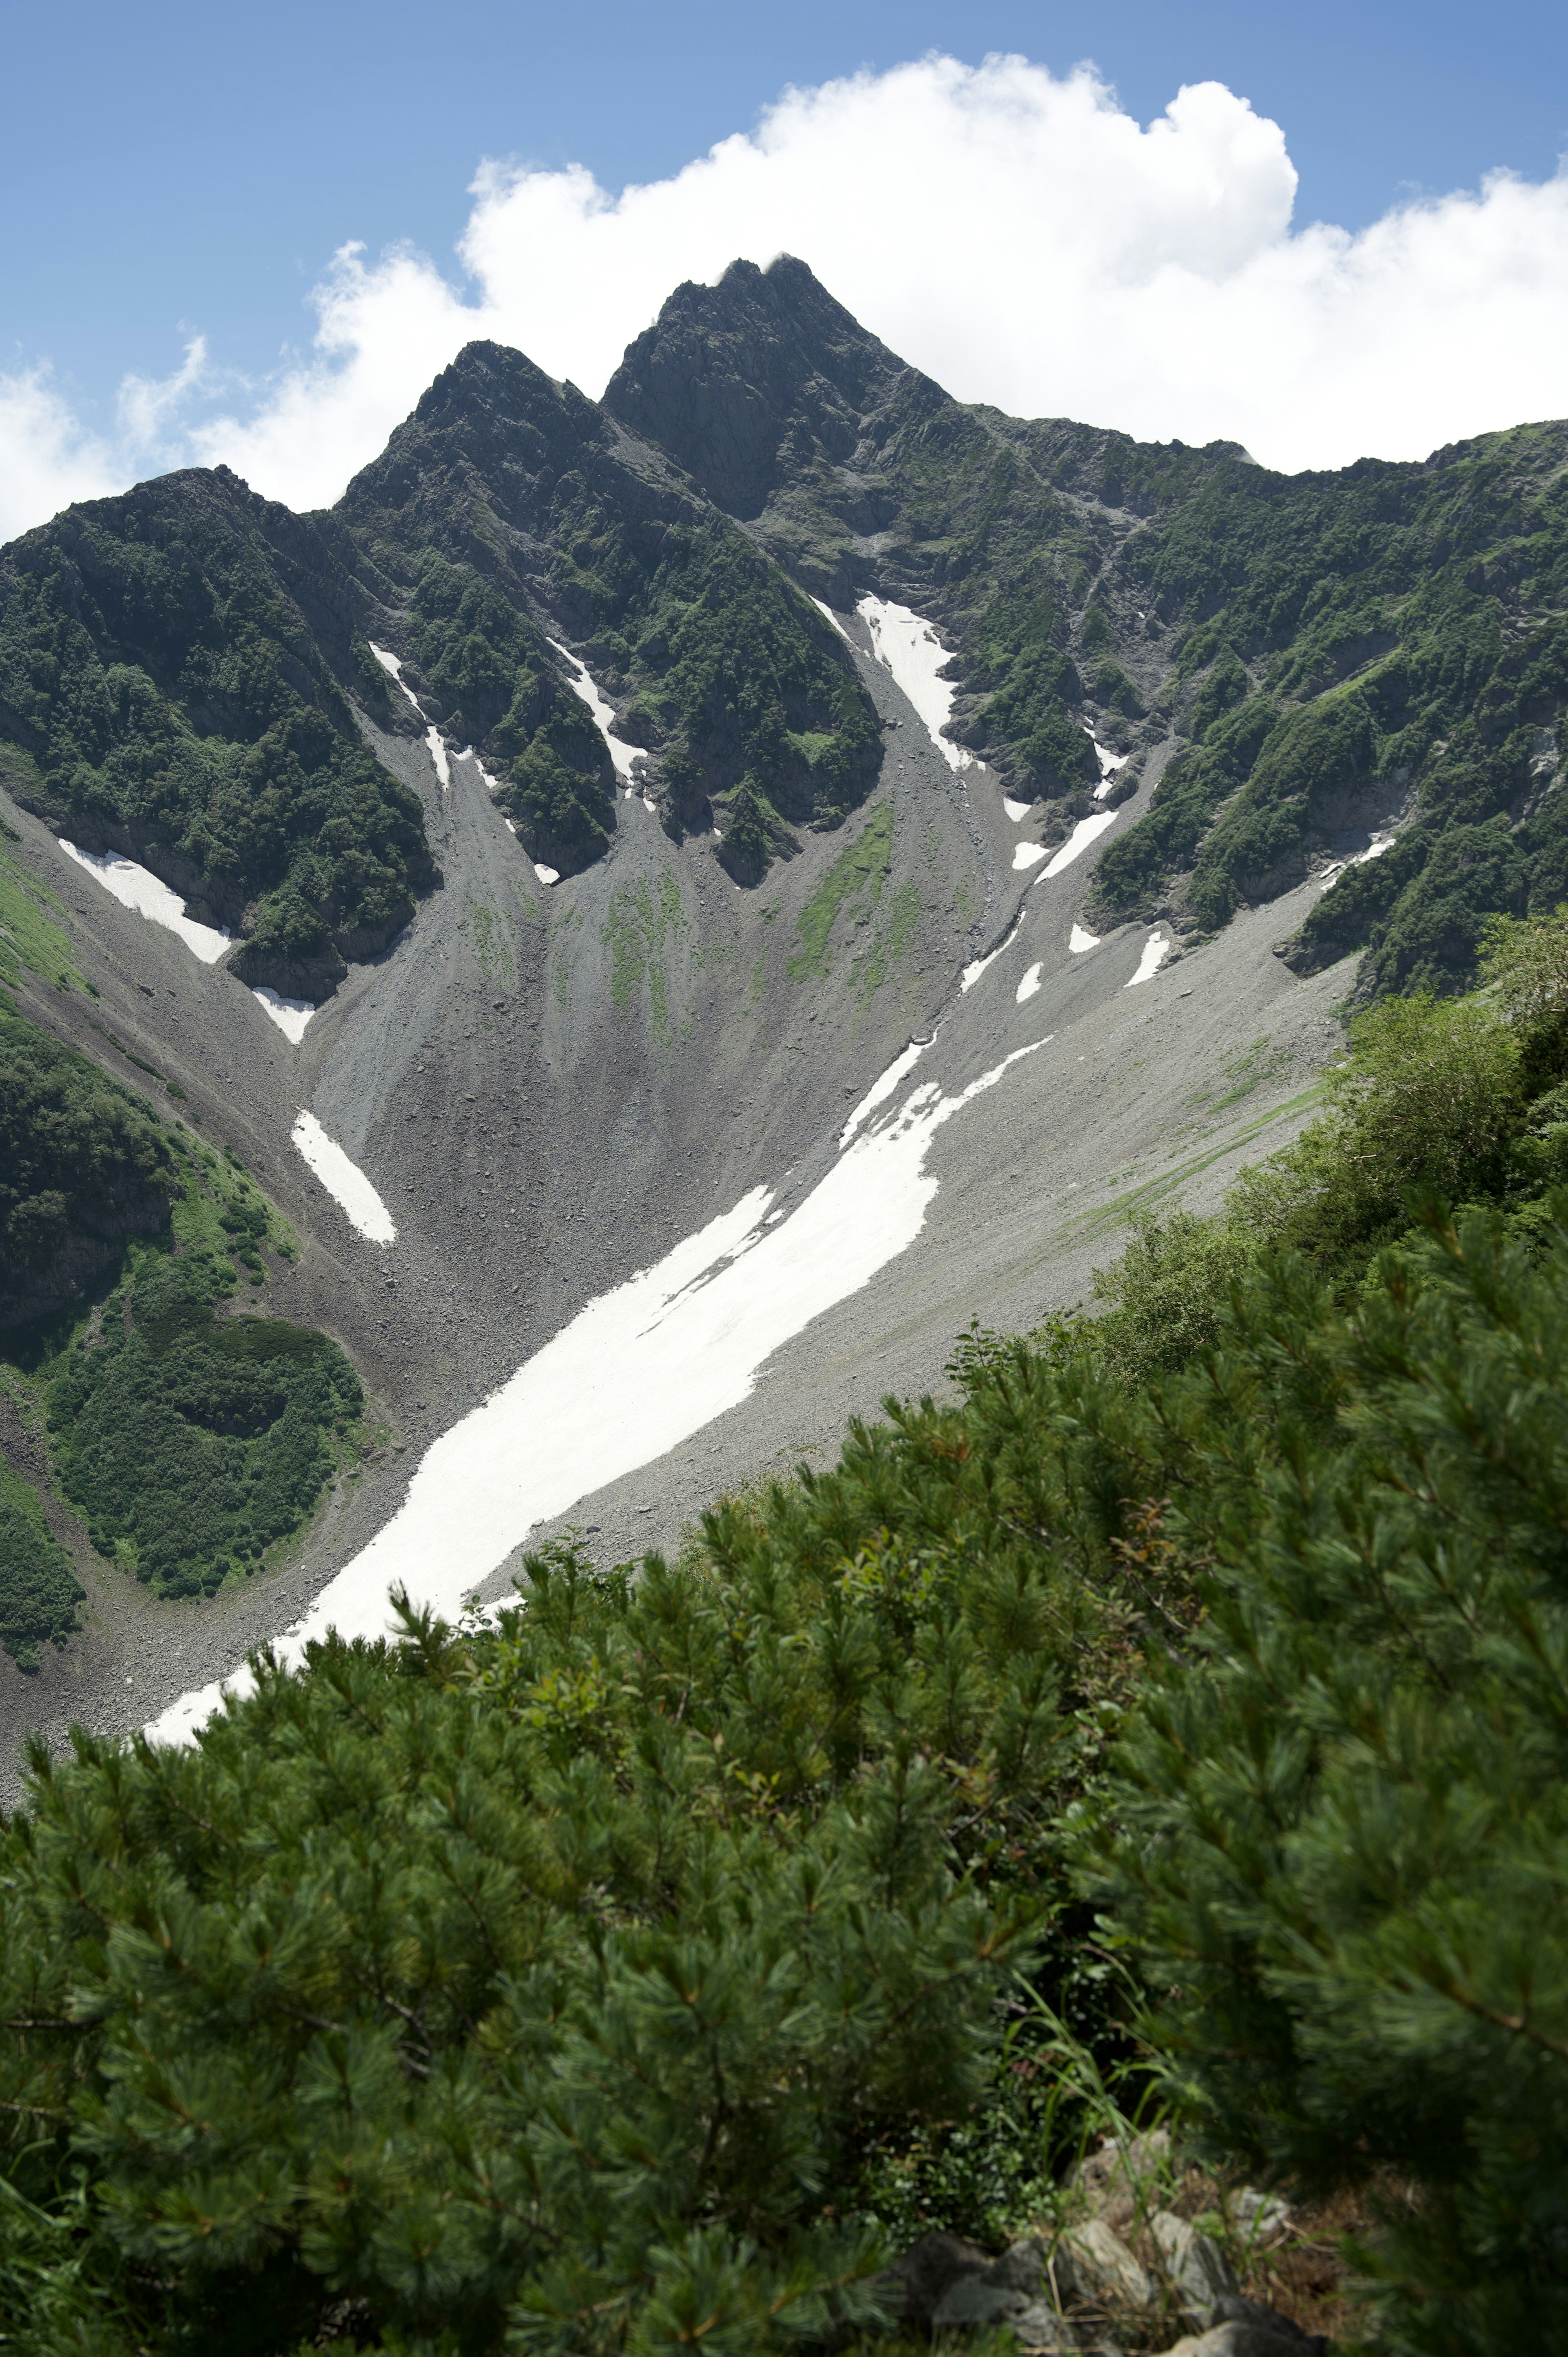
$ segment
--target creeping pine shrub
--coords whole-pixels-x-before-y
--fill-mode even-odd
[[[81,1740],[73,1763],[35,1756],[32,1799],[0,1846],[0,2122],[17,2191],[52,2215],[72,2152],[89,2173],[92,2204],[70,2248],[92,2282],[141,2285],[136,2332],[100,2347],[289,2351],[349,2312],[358,2340],[391,2350],[748,2352],[863,2317],[883,2233],[848,2201],[863,2154],[972,2115],[1004,2028],[996,2003],[1042,1930],[1053,1896],[1028,1863],[1086,1762],[1073,1683],[1124,1621],[1073,1589],[1030,1530],[1007,1432],[1044,1403],[997,1372],[993,1437],[971,1455],[951,1413],[913,1418],[907,1438],[863,1434],[837,1475],[711,1516],[700,1567],[600,1577],[564,1544],[529,1558],[527,1594],[491,1631],[459,1636],[413,1618],[402,1648],[326,1643],[298,1674],[268,1664],[188,1751]],[[897,1541],[870,1514],[901,1494],[926,1499],[927,1529]],[[0,2326],[23,2351],[42,2347],[0,2262]]]
[[[1166,1515],[1173,1537],[1211,1549],[1207,1619],[1180,1651],[1155,1662],[1098,1804],[1101,1889],[1122,1939],[1160,1994],[1155,2025],[1190,2132],[1246,2169],[1317,2188],[1369,2183],[1380,2205],[1380,2234],[1359,2256],[1379,2348],[1419,2357],[1489,2357],[1568,2339],[1561,2228],[1568,2176],[1568,1233],[1535,1254],[1494,1214],[1474,1213],[1455,1228],[1434,1208],[1423,1249],[1384,1255],[1350,1319],[1328,1312],[1319,1283],[1299,1260],[1271,1261],[1237,1297],[1208,1359],[1165,1387],[1161,1408],[1190,1438],[1189,1480]],[[1278,1448],[1251,1458],[1251,1498],[1236,1488],[1238,1418],[1274,1425]]]

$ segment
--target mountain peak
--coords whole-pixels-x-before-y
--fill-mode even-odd
[[[663,447],[727,511],[747,521],[760,513],[771,492],[817,456],[840,464],[854,453],[864,413],[877,404],[906,366],[831,296],[803,261],[780,253],[765,268],[737,258],[713,286],[686,281],[669,297],[654,324],[631,344],[604,394],[604,406],[628,428]]]

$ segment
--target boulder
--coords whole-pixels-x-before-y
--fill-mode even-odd
[[[1208,2317],[1218,2298],[1239,2290],[1234,2271],[1219,2244],[1210,2237],[1197,2231],[1189,2222],[1163,2210],[1155,2213],[1150,2222],[1151,2232],[1161,2254],[1166,2275],[1185,2310],[1195,2318]]]
[[[1155,2305],[1158,2290],[1136,2257],[1101,2217],[1066,2231],[1051,2251],[1049,2265],[1058,2297],[1065,2302],[1111,2301],[1140,2309]]]
[[[936,2309],[949,2289],[961,2279],[983,2275],[992,2266],[992,2254],[963,2238],[935,2231],[925,2234],[888,2267],[869,2280],[868,2286],[889,2318],[922,2335],[929,2330]]]
[[[1230,2291],[1215,2301],[1208,2330],[1183,2338],[1165,2352],[1164,2357],[1323,2357],[1328,2344],[1322,2336],[1305,2333],[1294,2321],[1268,2306]]]
[[[1087,2154],[1074,2173],[1073,2183],[1087,2195],[1095,2210],[1102,2211],[1136,2201],[1136,2192],[1168,2169],[1171,2151],[1170,2133],[1162,2127],[1129,2139],[1105,2138],[1095,2151]]]

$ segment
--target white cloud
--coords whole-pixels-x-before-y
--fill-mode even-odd
[[[123,486],[124,478],[109,447],[80,428],[67,402],[52,385],[47,368],[38,367],[0,377],[0,544],[39,522],[72,500],[97,496]]]
[[[1537,186],[1499,172],[1478,190],[1399,207],[1363,232],[1291,225],[1296,182],[1281,129],[1217,82],[1186,87],[1145,130],[1090,68],[1060,79],[1014,57],[971,69],[938,57],[784,95],[753,135],[731,137],[669,179],[609,198],[586,172],[483,167],[461,250],[467,292],[409,247],[372,262],[345,245],[316,297],[320,323],[313,351],[231,414],[190,428],[187,454],[228,463],[267,493],[302,506],[330,501],[468,337],[505,340],[594,393],[680,278],[714,279],[733,257],[799,253],[865,325],[956,393],[1028,415],[1069,414],[1153,439],[1233,437],[1283,469],[1338,466],[1364,454],[1406,458],[1487,428],[1568,412],[1568,177]],[[37,432],[38,463],[22,466],[35,521],[73,477],[70,427],[41,379],[28,379],[43,409],[0,410],[0,448]],[[129,407],[166,447],[170,418],[204,380],[197,371]],[[136,454],[74,445],[84,488]]]

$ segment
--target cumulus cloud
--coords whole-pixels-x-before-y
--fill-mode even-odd
[[[1568,412],[1568,177],[1536,185],[1499,172],[1479,188],[1401,206],[1361,232],[1292,222],[1297,181],[1282,129],[1218,82],[1188,86],[1145,128],[1091,68],[1058,78],[1019,58],[993,58],[976,70],[935,58],[785,94],[752,133],[729,138],[667,180],[608,196],[586,171],[484,167],[461,247],[461,283],[407,246],[372,261],[346,244],[316,295],[319,328],[309,358],[186,434],[188,455],[228,463],[267,493],[303,506],[332,500],[466,339],[479,335],[519,345],[545,368],[594,393],[680,278],[714,279],[736,255],[800,254],[868,328],[959,395],[1028,415],[1068,414],[1152,439],[1232,437],[1282,469],[1340,466],[1363,454],[1406,458],[1487,428]],[[133,455],[124,402],[121,451],[77,443],[42,381],[35,515],[45,513],[77,450],[84,484]],[[142,400],[145,446],[207,381],[188,355],[178,391]]]

